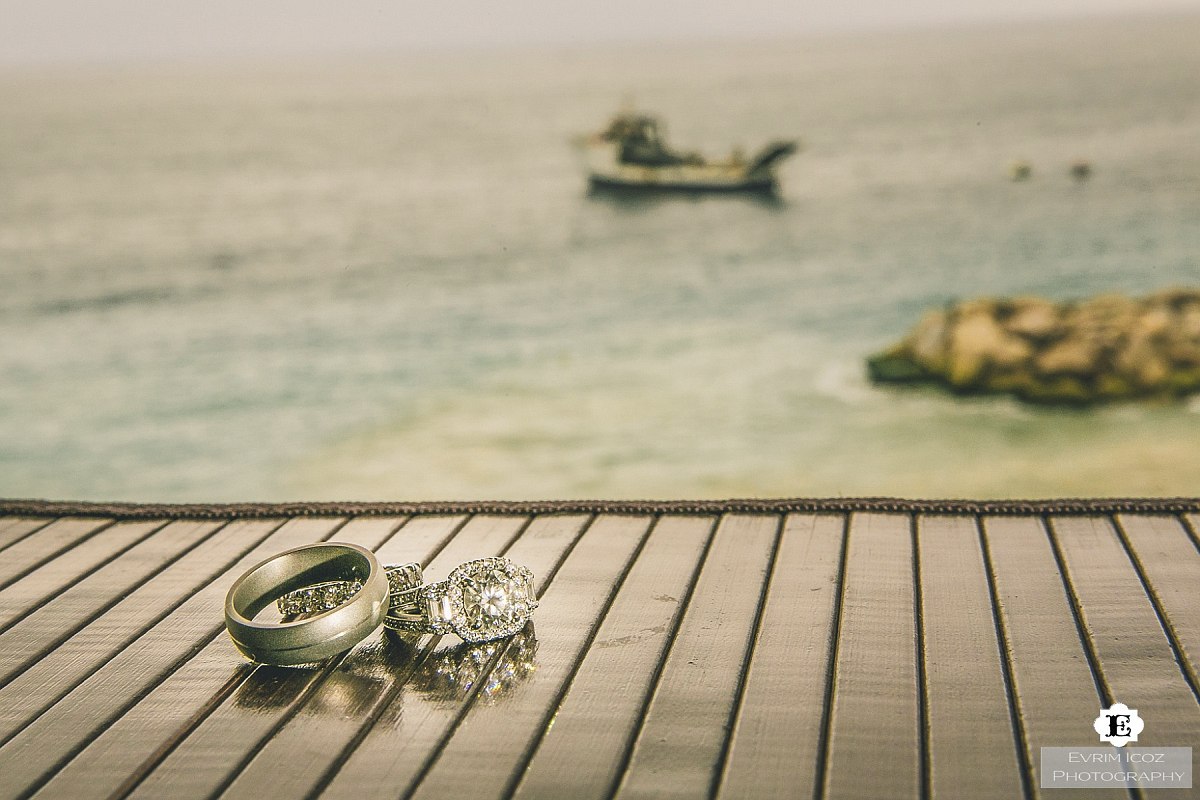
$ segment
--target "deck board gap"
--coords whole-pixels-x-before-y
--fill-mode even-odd
[[[246,750],[237,766],[227,773],[211,794],[213,798],[221,796],[269,741],[298,714],[307,700],[318,691],[327,678],[336,670],[352,651],[348,650],[329,659],[321,665],[315,678],[304,687],[300,694],[279,717],[266,735]],[[400,517],[373,550],[377,550],[390,542],[412,517]],[[206,707],[204,717],[197,716],[193,730],[238,688],[234,686]],[[470,518],[469,514],[443,539],[429,558],[435,557],[457,534]],[[363,517],[348,517],[338,530]],[[165,759],[169,752],[163,752],[155,765]],[[241,682],[250,681],[251,675],[247,674]],[[152,769],[141,774],[143,779]],[[253,672],[264,668],[260,665]],[[130,791],[135,788],[135,784],[130,786]],[[127,796],[127,791],[119,796]]]
[[[586,521],[580,527],[578,532],[567,546],[551,570],[546,575],[543,593],[547,590],[562,567],[586,534],[601,515],[594,513],[589,515]],[[540,517],[536,514],[531,516],[531,520]]]
[[[1029,744],[1013,674],[1012,653],[1008,632],[1003,617],[990,545],[979,517],[974,516],[975,524],[981,548],[993,619],[1000,652],[1000,664],[1013,732],[1018,762],[1021,766],[1021,782],[1023,794],[1026,800],[1033,800],[1035,791],[1033,785],[1034,768],[1029,757]]]
[[[62,698],[84,683],[120,653],[119,649],[109,657],[96,664],[63,689],[55,700],[49,703],[27,721],[6,736],[0,736],[0,747],[19,734]],[[140,627],[128,638],[129,643],[135,641],[152,629],[189,599],[190,595],[184,595],[167,607],[157,616]],[[264,534],[248,543],[246,547],[231,558],[221,566],[220,572],[224,573],[248,553],[272,535],[288,521],[282,518],[279,523]],[[32,665],[27,665],[20,670],[14,673],[0,688],[19,677]]]
[[[404,673],[403,679],[395,682],[362,725],[325,769],[306,797],[315,799],[330,785],[355,751],[368,735],[370,731],[391,706],[393,701],[406,686],[409,678],[432,656],[442,639],[441,635],[430,635],[420,647],[416,648],[417,652],[410,669]],[[447,538],[427,557],[426,563],[433,560],[444,550],[476,514],[465,515]],[[538,516],[530,514],[509,542],[505,544],[503,552],[507,552]],[[594,514],[580,529],[574,540],[563,555],[563,560],[595,519]]]
[[[513,796],[543,741],[551,721],[557,716],[566,697],[570,691],[603,623],[600,619],[579,654],[560,690],[551,704],[538,729],[538,733],[530,742],[505,786],[504,796]],[[715,518],[709,531],[705,547],[691,578],[687,592],[673,619],[669,638],[673,639],[691,595],[700,567],[710,548],[716,528]],[[643,545],[664,516],[655,514],[647,530]],[[621,579],[622,584],[642,550],[639,546]],[[652,678],[652,684],[656,683],[666,655],[660,659]],[[617,586],[603,615],[607,616],[621,587]],[[644,703],[639,718],[639,722],[644,719],[647,699]],[[615,790],[617,783],[613,783],[609,795]],[[631,750],[632,740],[626,749]]]
[[[717,763],[712,776],[709,797],[716,798],[728,765],[733,732],[744,703],[749,670],[761,633],[763,617],[771,584],[774,578],[787,515],[780,514],[777,519],[775,535],[768,561],[767,571],[759,591],[758,602],[737,680],[734,697],[727,723],[725,727],[726,734],[718,755]]]
[[[0,545],[0,553],[9,547],[19,543],[29,536],[37,533],[48,526],[61,520],[61,517],[50,517],[40,521],[41,524],[34,525],[31,529],[24,532],[7,541]]]
[[[222,779],[206,796],[215,798],[228,793],[257,793],[258,789],[248,790],[240,785],[246,777],[246,771],[289,727],[306,709],[309,702],[319,702],[322,695],[328,691],[328,684],[343,673],[342,662],[355,651],[351,649],[320,669],[259,738],[248,745],[234,768],[226,772]],[[426,636],[415,639],[424,643],[416,647],[410,663],[404,671],[394,676],[391,685],[381,696],[381,701],[370,711],[343,744],[339,744],[332,758],[316,776],[306,796],[315,796],[324,790],[334,779],[348,757],[368,734],[371,728],[392,701],[408,684],[408,679],[426,660],[442,637]],[[464,530],[478,515],[468,514],[462,516],[423,552],[418,561],[426,568],[462,535]],[[409,523],[421,520],[419,515],[402,517],[371,549],[381,552],[389,545],[402,543],[393,542],[397,536],[404,536]],[[502,546],[505,550],[519,538],[532,520],[524,516]],[[408,558],[401,559],[389,556],[382,559],[387,564],[407,562]],[[368,522],[372,517],[359,515],[349,521]]]
[[[848,559],[851,514],[846,512],[843,516],[842,538],[837,581],[837,595],[833,607],[827,668],[825,674],[825,697],[820,728],[821,732],[817,755],[812,794],[814,800],[823,800],[827,783],[827,774],[829,743],[832,730],[832,710],[836,685],[836,668],[839,653],[842,611],[844,602]]]
[[[163,520],[161,524],[150,529],[145,533],[127,543],[109,555],[102,561],[94,565],[80,580],[110,564],[133,548],[148,540],[170,524],[173,520]],[[11,618],[0,624],[0,634],[2,634],[58,597],[61,592],[52,592],[38,599],[15,614]],[[11,583],[15,583],[20,578],[16,578]],[[89,536],[84,539],[92,538]]]
[[[105,615],[110,610],[124,601],[125,597],[135,592],[228,526],[232,522],[227,520],[168,558],[124,589],[123,593],[116,594],[108,601],[63,629],[60,636],[49,641],[22,666],[0,679],[0,690],[22,674],[41,657],[51,652],[77,633]],[[0,628],[1,635],[56,599],[60,595],[55,595],[44,600]],[[130,545],[130,549],[144,542],[168,525],[164,525],[151,532],[148,536]],[[95,572],[113,563],[117,557],[115,556],[106,563],[96,567]]]
[[[425,778],[433,768],[467,715],[469,710],[485,683],[487,678],[506,652],[507,648],[499,648],[490,657],[480,674],[480,679],[474,683],[460,705],[456,716],[443,736],[434,746],[417,772],[411,784],[401,796],[405,800],[412,797],[416,792]]]
[[[223,794],[271,739],[298,714],[306,701],[319,690],[325,681],[342,663],[351,652],[348,650],[331,658],[319,668],[318,675],[304,687],[299,696],[278,717],[267,733],[243,753],[238,764],[226,773],[209,797],[218,798]],[[214,703],[206,710],[210,713],[221,703]]]
[[[251,669],[238,670],[190,717],[131,773],[114,794],[112,798],[124,798],[137,789],[143,780],[160,764],[220,706],[257,672],[264,669],[264,665],[251,665]],[[334,527],[322,541],[329,541],[348,524],[351,518],[347,517]],[[344,652],[320,668],[324,675],[345,657]],[[160,675],[156,688],[176,670]],[[222,625],[215,636],[210,638],[209,642],[220,636]]]
[[[1067,568],[1066,560],[1054,530],[1052,519],[1043,516],[1042,524],[1050,543],[1055,562],[1068,599],[1073,620],[1087,659],[1089,668],[1098,692],[1103,699],[1106,706],[1111,706],[1114,701],[1114,695],[1103,675],[1096,646],[1088,632],[1082,614],[1082,603]]]
[[[323,662],[314,676],[274,722],[267,732],[247,749],[234,767],[227,772],[211,794],[213,798],[219,797],[228,789],[275,735],[285,727],[303,708],[308,699],[317,693],[353,650],[348,650]],[[465,515],[423,560],[427,564],[449,545],[475,515]],[[413,517],[401,517],[371,550],[378,550],[390,542]],[[214,711],[239,687],[235,686],[221,698],[207,707],[207,714]],[[532,518],[527,518],[507,544],[506,549],[520,536]],[[255,669],[243,677],[242,683],[251,680],[254,673],[266,669],[277,669],[264,665],[257,665]],[[339,530],[357,520],[366,519],[359,516],[347,518]],[[151,772],[157,763],[141,775],[143,779]],[[158,764],[171,753],[163,751]],[[193,730],[203,722],[203,718],[197,718]]]
[[[1200,704],[1200,687],[1190,669],[1177,633],[1166,614],[1160,597],[1147,574],[1144,566],[1137,554],[1120,519],[1114,516],[1109,519],[1128,557],[1149,600],[1160,625],[1165,635],[1173,657],[1184,681],[1191,691],[1198,704]]]
[[[484,505],[453,515],[429,509],[384,514],[363,505],[336,517],[307,509],[262,506],[244,528],[245,510],[203,517],[146,512],[122,519],[94,512],[0,516],[0,699],[0,800],[73,794],[139,800],[168,793],[197,800],[245,797],[397,797],[418,800],[478,792],[490,799],[556,797],[565,780],[590,797],[686,795],[692,797],[792,796],[823,800],[854,796],[941,798],[950,786],[980,785],[996,797],[1039,798],[1039,748],[1071,741],[1101,707],[1131,696],[1165,742],[1200,731],[1200,622],[1193,591],[1200,555],[1199,500],[1171,505],[1020,506],[990,514],[985,504],[955,514],[862,504],[815,512],[730,505],[710,514],[675,506],[640,512],[602,505],[570,515],[557,505],[517,512]],[[428,634],[368,643],[359,662],[345,652],[309,668],[299,681],[237,658],[226,642],[218,603],[240,568],[278,551],[317,541],[368,539],[384,564],[420,559],[431,574],[463,559],[495,554],[532,564],[551,600],[545,641],[527,652],[541,679],[490,692],[525,643],[504,638],[443,696],[426,679],[446,675],[438,655],[454,656],[456,642]],[[1102,796],[1145,800],[1155,793],[1123,788]],[[471,783],[473,758],[487,764],[485,784]],[[877,755],[875,771],[860,769],[865,752]]]
[[[368,718],[327,767],[310,792],[305,795],[306,800],[313,800],[321,795],[341,770],[350,756],[358,747],[366,737],[371,729],[386,712],[396,697],[407,685],[411,676],[417,672],[435,652],[442,637],[433,633],[421,648],[417,648],[417,654],[408,670],[391,686]]]
[[[1116,696],[1103,672],[1096,643],[1088,632],[1084,616],[1084,604],[1069,570],[1066,557],[1052,518],[1044,515],[1042,522],[1050,542],[1052,551],[1060,577],[1067,595],[1073,618],[1094,680],[1103,700],[1104,706],[1111,706],[1116,700]],[[1139,787],[1127,786],[1127,792],[1132,800],[1146,800],[1146,795]],[[1115,532],[1116,518],[1107,514],[1102,517]]]
[[[1200,553],[1200,531],[1192,515],[1184,514],[1176,514],[1175,518],[1179,521],[1198,553]]]
[[[68,749],[34,781],[30,783],[20,797],[27,798],[35,794],[90,745],[96,737],[113,722],[121,717],[148,696],[161,684],[163,680],[173,674],[193,657],[198,650],[185,653],[160,674],[156,683],[145,686],[106,718],[103,724],[89,733],[89,738],[76,742]],[[232,678],[230,682],[235,684],[240,682],[240,673]],[[211,638],[217,638],[215,633]]]
[[[646,721],[649,708],[660,684],[670,654],[678,639],[678,635],[695,592],[701,574],[710,554],[722,516],[713,519],[705,545],[690,578],[686,591],[682,598],[670,628],[666,646],[662,650],[658,662],[651,674],[647,691],[643,699],[636,723],[631,728],[611,784],[605,795],[610,798],[615,796],[630,766],[637,741]],[[559,702],[565,697],[565,692]]]
[[[458,713],[442,737],[436,744],[418,771],[402,797],[411,797],[432,768],[466,716],[469,709],[493,669],[507,650],[501,647],[492,655],[459,708]],[[542,593],[548,590],[560,568],[582,537],[595,521],[597,515],[591,515],[561,555],[547,577],[542,589]],[[529,515],[513,537],[505,545],[498,555],[504,556],[526,531],[537,515]],[[424,656],[432,654],[432,648],[428,648]]]
[[[922,589],[921,559],[916,518],[911,513],[908,517],[912,554],[913,603],[915,660],[918,704],[918,726],[919,746],[921,755],[918,775],[920,796],[927,800],[931,797],[932,773],[932,763],[928,680],[926,670],[924,619],[924,593]]]
[[[450,727],[436,744],[416,775],[403,797],[408,798],[415,794],[424,779],[430,772],[472,707],[480,689],[496,664],[507,651],[507,646],[498,651],[493,657],[468,696],[461,705],[457,716]],[[567,686],[577,672],[599,631],[629,573],[644,549],[654,527],[660,517],[656,516],[647,527],[614,583],[609,595],[601,607],[581,650],[570,670]],[[549,591],[554,579],[584,536],[600,515],[592,514],[560,556],[552,569],[548,574],[539,596]],[[505,793],[512,794],[521,771],[516,771],[507,781]],[[565,695],[565,691],[558,698],[559,704]]]
[[[110,800],[126,797],[164,760],[221,704],[253,673],[260,667],[247,663],[238,670],[209,698],[207,702],[180,726],[173,735],[164,741],[140,764],[133,770],[111,796]]]
[[[7,579],[0,581],[0,590],[6,589],[31,573],[100,533],[116,525],[118,521],[110,518],[92,530],[73,540],[59,548],[49,552],[43,558],[29,565]],[[33,533],[38,533],[49,527],[47,524]],[[71,518],[63,518],[53,522],[59,522]],[[20,541],[24,541],[29,537],[23,537]]]
[[[436,545],[426,557],[422,559],[422,568],[426,567],[444,551],[459,535],[472,519],[478,515],[472,514],[467,514],[462,516],[458,522],[451,530],[449,534]],[[405,523],[403,523],[384,540],[389,541],[403,528]],[[529,523],[528,519],[524,524],[519,527],[516,538],[524,531]],[[413,519],[417,517],[408,517],[406,521]],[[511,540],[504,547],[511,546]]]
[[[225,632],[225,625],[223,621],[210,628],[210,633],[203,639],[204,643],[191,648],[182,654],[156,676],[155,681],[144,686],[111,712],[105,720],[90,733],[88,738],[74,743],[59,759],[28,786],[22,797],[28,797],[37,792],[67,765],[84,751],[98,735],[140,703],[193,658]],[[322,542],[330,540],[349,520],[345,518],[335,525],[318,540]],[[239,686],[253,670],[246,670],[234,676],[231,682]],[[290,518],[281,523],[280,528],[295,518]],[[22,729],[36,720],[31,720]]]
[[[411,516],[400,516],[386,534],[377,547],[372,549],[378,549],[389,543],[404,527],[412,518]],[[447,545],[452,538],[456,535],[461,526],[459,525],[438,545],[437,550],[438,552]],[[347,525],[367,518],[359,516],[348,518]]]
[[[579,653],[577,659],[557,696],[551,704],[539,728],[539,733],[530,743],[505,787],[505,796],[511,796],[516,792],[528,768],[543,742],[551,722],[558,714],[577,677],[578,673],[591,650],[602,624],[601,619]],[[634,729],[622,751],[621,762],[613,782],[607,789],[606,795],[611,797],[615,792],[628,765],[638,731],[644,722],[648,705],[662,673],[669,649],[669,645],[664,649],[650,676],[650,688],[643,700]],[[689,605],[700,572],[711,548],[718,525],[718,518],[713,518],[700,556],[688,580],[687,588],[671,621],[667,641],[674,642],[686,609]],[[655,515],[647,529],[646,542],[665,515]],[[622,584],[641,552],[640,546],[622,578]],[[606,617],[619,593],[619,586],[605,612]]]

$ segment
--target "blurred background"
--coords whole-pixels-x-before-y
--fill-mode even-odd
[[[1084,409],[1034,407],[1006,398],[956,398],[938,390],[872,386],[863,359],[904,335],[927,308],[979,295],[1035,294],[1058,300],[1115,291],[1137,295],[1200,280],[1200,6],[1126,0],[1078,0],[1053,5],[1020,1],[817,4],[461,2],[444,7],[282,2],[32,4],[0,3],[0,309],[0,496],[157,501],[883,495],[979,497],[1196,494],[1200,481],[1200,401],[1113,404]],[[718,155],[783,137],[804,146],[780,167],[778,197],[593,193],[572,141],[598,130],[627,102],[658,116],[676,146]],[[1009,179],[1014,159],[1032,166],[1028,181]],[[1075,181],[1068,168],[1085,158],[1092,177]]]

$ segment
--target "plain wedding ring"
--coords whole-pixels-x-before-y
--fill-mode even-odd
[[[243,574],[228,591],[225,604],[226,627],[237,649],[248,658],[265,664],[292,665],[319,661],[349,649],[365,638],[383,623],[389,607],[389,585],[383,569],[374,555],[365,548],[350,543],[319,543],[289,550],[265,560]],[[361,588],[340,605],[302,620],[286,622],[254,622],[256,615],[283,594],[324,581],[350,581],[362,584]]]

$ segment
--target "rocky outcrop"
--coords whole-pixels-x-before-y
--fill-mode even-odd
[[[1036,297],[973,299],[927,313],[904,339],[891,348],[868,359],[869,376],[876,382],[932,382],[963,394],[1011,394],[1028,402],[1078,405],[1137,398],[1173,398],[1200,391],[1200,290],[1175,289],[1136,299],[1121,295],[1101,295],[1081,302],[1059,303]]]

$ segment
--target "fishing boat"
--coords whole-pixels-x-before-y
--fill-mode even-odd
[[[799,148],[795,141],[778,140],[768,143],[755,156],[747,159],[737,148],[726,159],[710,160],[696,153],[675,151],[666,144],[658,120],[651,116],[624,111],[614,117],[605,129],[580,141],[591,186],[598,187],[643,190],[675,190],[697,192],[772,192],[778,189],[775,167]]]

